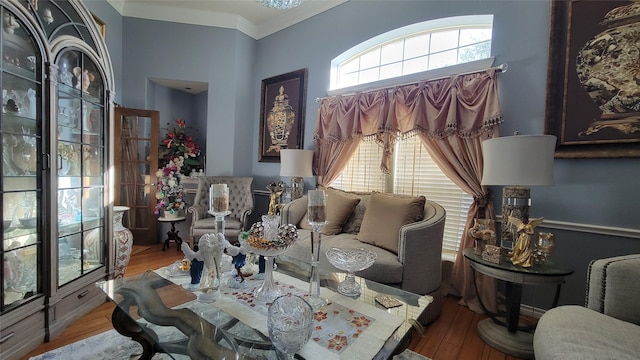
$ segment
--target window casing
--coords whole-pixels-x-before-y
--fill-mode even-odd
[[[368,83],[386,79],[397,84],[407,83],[406,79],[408,74],[452,66],[450,75],[458,71],[457,64],[475,62],[472,66],[487,67],[487,63],[483,59],[490,58],[492,26],[492,16],[448,18],[422,23],[419,29],[414,25],[393,31],[386,35],[382,35],[357,46],[334,60],[332,68],[332,89],[350,89]],[[443,258],[454,259],[463,234],[469,208],[474,199],[449,179],[434,162],[417,136],[397,140],[389,176],[385,176],[379,168],[383,149],[374,141],[363,141],[337,179],[332,182],[331,186],[348,191],[378,191],[412,195],[421,195],[442,205],[447,213],[443,243]],[[331,95],[341,91],[334,90]]]

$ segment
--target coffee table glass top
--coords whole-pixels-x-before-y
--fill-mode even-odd
[[[187,272],[171,276],[164,268],[157,271],[149,271],[139,276],[101,282],[97,284],[118,306],[114,314],[118,311],[142,325],[142,335],[152,339],[157,351],[164,352],[175,359],[197,358],[202,355],[205,359],[211,356],[233,358],[237,352],[249,358],[272,359],[278,358],[267,336],[219,308],[215,303],[203,303],[197,301],[197,294],[186,290],[178,283],[188,283],[190,278]],[[403,322],[391,334],[374,358],[379,359],[391,358],[393,354],[402,351],[408,344],[413,327],[418,325],[421,316],[433,299],[429,296],[422,296],[410,293],[403,290],[356,277],[356,281],[362,286],[362,293],[357,299],[357,303],[381,309],[385,312],[401,318]],[[308,273],[288,264],[279,263],[277,273],[308,282]],[[324,272],[321,277],[321,286],[335,291],[336,287],[344,279],[345,274]],[[376,297],[386,295],[401,301],[401,306],[387,309],[376,301]],[[345,297],[345,303],[353,300]],[[114,316],[114,327],[118,328]]]
[[[529,268],[513,265],[510,259],[507,255],[501,254],[500,259],[500,263],[497,264],[483,259],[481,255],[476,254],[473,248],[468,248],[463,250],[464,256],[470,260],[476,263],[493,268],[516,273],[521,273],[544,276],[564,276],[572,274],[574,270],[572,266],[568,264],[561,264],[551,261],[551,260],[543,264],[535,264]]]

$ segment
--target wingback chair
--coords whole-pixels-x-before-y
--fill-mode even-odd
[[[247,229],[248,218],[254,207],[254,198],[252,188],[254,177],[214,176],[205,176],[200,178],[192,206],[188,207],[187,212],[192,215],[189,240],[192,245],[196,243],[202,235],[215,232],[215,219],[212,215],[208,214],[209,206],[209,189],[212,184],[226,184],[229,188],[229,210],[231,214],[225,217],[225,237],[232,243],[237,242],[237,238],[241,232]]]

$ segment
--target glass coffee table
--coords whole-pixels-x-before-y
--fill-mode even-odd
[[[197,302],[197,294],[186,290],[182,285],[190,282],[189,272],[171,274],[165,268],[154,271],[150,270],[139,276],[96,283],[117,305],[112,315],[113,327],[121,334],[131,338],[141,344],[143,348],[141,359],[151,359],[155,353],[165,353],[174,359],[277,359],[277,355],[268,337],[266,329],[266,318],[259,314],[269,305],[252,302],[250,291],[258,281],[249,276],[246,287],[241,289],[221,287],[222,296],[212,303]],[[362,288],[362,294],[357,298],[351,298],[340,295],[335,290],[346,274],[327,272],[321,274],[322,296],[328,299],[328,307],[316,313],[316,320],[342,316],[347,313],[347,326],[331,330],[329,321],[318,323],[310,341],[296,357],[300,359],[326,358],[328,351],[351,358],[349,351],[353,354],[370,351],[366,359],[388,359],[408,347],[413,330],[421,328],[420,319],[434,298],[410,293],[397,288],[377,283],[361,278],[356,278]],[[278,270],[273,273],[278,285],[295,295],[308,292],[308,273],[287,263],[278,263]],[[399,306],[386,308],[375,299],[385,296],[399,300]],[[377,347],[373,351],[372,344],[377,342]]]

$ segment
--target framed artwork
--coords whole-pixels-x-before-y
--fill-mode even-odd
[[[106,23],[94,14],[92,12],[91,14],[99,29],[103,39],[106,39]]]
[[[556,150],[556,158],[587,158],[640,157],[640,68],[637,51],[640,23],[637,19],[638,7],[629,1],[552,0],[545,120],[545,133],[556,135],[558,139]]]
[[[259,152],[259,162],[280,162],[280,149],[303,149],[303,143],[306,97],[307,75],[307,69],[299,70],[262,80],[261,95]]]

